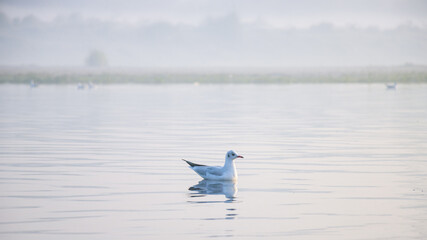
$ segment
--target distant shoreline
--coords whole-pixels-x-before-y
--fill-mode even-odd
[[[278,69],[262,70],[246,69],[184,71],[170,70],[161,69],[149,71],[136,69],[107,69],[71,68],[12,68],[0,67],[0,84],[29,84],[32,80],[37,84],[75,84],[79,83],[108,84],[126,83],[145,84],[180,83],[197,83],[202,84],[207,83],[211,84],[230,83],[240,84],[247,83],[257,84],[270,83],[278,84],[301,83],[391,83],[395,82],[400,83],[427,83],[427,67],[410,65],[408,66],[388,67],[332,68],[294,69]]]

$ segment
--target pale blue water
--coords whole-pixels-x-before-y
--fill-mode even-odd
[[[397,90],[388,90],[381,84],[309,84],[301,85],[111,85],[77,91],[76,86],[41,86],[32,89],[21,85],[0,85],[0,239],[208,239],[213,238],[262,239],[425,239],[427,235],[427,85],[398,85]],[[204,182],[188,168],[181,158],[204,164],[222,165],[226,151],[232,149],[246,158],[237,160],[239,179],[237,183]]]

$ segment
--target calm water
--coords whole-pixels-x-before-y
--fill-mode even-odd
[[[427,239],[427,85],[398,85],[398,90],[386,90],[384,85],[313,84],[315,85],[119,85],[99,86],[95,89],[77,90],[75,86],[42,86],[32,89],[26,86],[0,84],[0,239],[207,239],[214,238],[261,239]],[[226,182],[204,182],[188,168],[181,158],[205,164],[222,165],[226,151],[231,149],[246,157],[237,161],[239,177],[237,184]]]

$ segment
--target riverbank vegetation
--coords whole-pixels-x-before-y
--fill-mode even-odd
[[[133,83],[147,83],[151,84],[162,83],[208,83],[212,84],[217,83],[323,83],[388,83],[392,82],[403,83],[427,83],[427,67],[419,66],[408,65],[396,67],[376,67],[354,68],[324,68],[302,69],[273,69],[269,70],[261,69],[208,70],[199,70],[195,71],[187,70],[175,70],[159,69],[150,71],[137,69],[81,68],[70,68],[66,69],[56,68],[0,68],[0,84],[8,83],[11,84],[27,84],[33,81],[39,84],[72,84],[83,83],[106,84]]]

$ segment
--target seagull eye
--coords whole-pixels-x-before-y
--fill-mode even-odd
[[[234,152],[232,155],[235,156]]]

